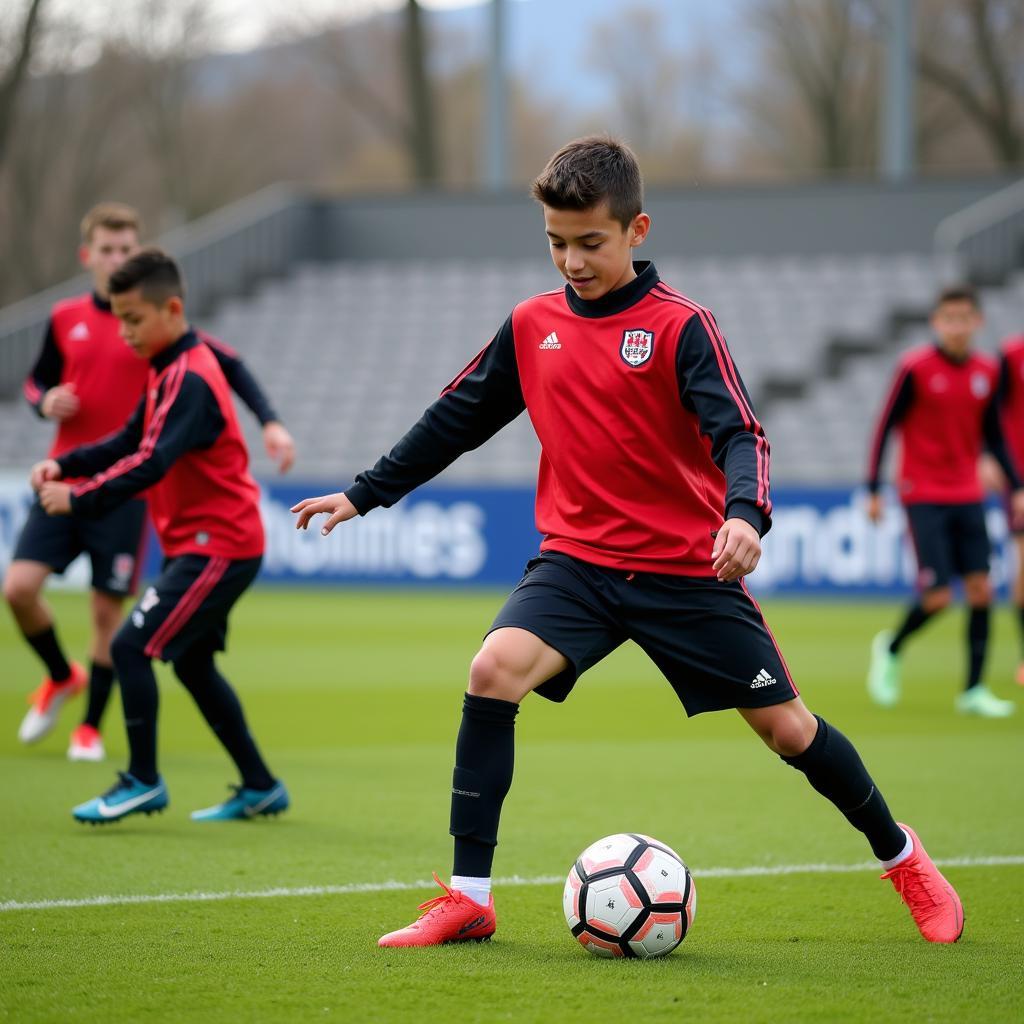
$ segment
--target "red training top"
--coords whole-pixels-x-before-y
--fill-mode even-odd
[[[983,501],[983,490],[978,474],[978,460],[985,446],[1003,463],[1007,462],[996,402],[998,368],[994,358],[974,351],[958,362],[936,345],[913,349],[902,358],[874,433],[870,454],[868,488],[877,492],[880,480],[880,468],[890,430],[899,428],[902,442],[897,484],[902,503],[968,504]]]
[[[72,489],[72,512],[93,518],[146,489],[150,511],[165,556],[191,554],[247,559],[263,554],[264,534],[258,506],[259,490],[248,470],[248,454],[236,417],[229,387],[213,352],[190,331],[150,362],[146,392],[123,430],[99,443],[69,452],[57,459],[65,476],[91,476]]]

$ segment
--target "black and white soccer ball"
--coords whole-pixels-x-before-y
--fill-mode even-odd
[[[571,933],[585,948],[599,956],[651,958],[668,954],[680,944],[692,926],[696,911],[696,889],[688,868],[676,852],[664,843],[639,833],[610,835],[584,849],[570,870],[563,892],[563,909]]]

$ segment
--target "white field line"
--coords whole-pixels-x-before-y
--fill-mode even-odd
[[[391,880],[375,883],[290,887],[277,887],[259,890],[217,891],[197,891],[174,893],[107,895],[79,898],[27,901],[8,900],[0,902],[0,912],[182,902],[199,902],[372,893],[396,891],[418,891],[436,888],[433,881],[404,882]],[[801,874],[832,874],[882,870],[877,862],[862,862],[853,864],[833,864],[823,863],[691,869],[696,879],[713,878],[765,877]],[[1024,855],[949,858],[934,861],[938,866],[964,868],[1024,865]],[[542,876],[530,877],[512,876],[493,880],[495,887],[552,885],[564,883],[564,876]]]

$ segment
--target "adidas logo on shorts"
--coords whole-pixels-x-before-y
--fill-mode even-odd
[[[767,670],[762,668],[755,679],[750,683],[750,688],[760,688],[776,684],[777,682],[776,678],[770,675]]]

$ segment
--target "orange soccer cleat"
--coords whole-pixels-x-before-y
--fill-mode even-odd
[[[434,872],[433,878],[444,891],[443,895],[438,896],[420,905],[419,909],[425,911],[416,921],[404,928],[387,934],[379,939],[378,945],[382,947],[420,947],[467,941],[488,941],[497,927],[492,894],[486,906],[480,905],[466,895],[445,885]]]
[[[956,942],[961,936],[964,925],[964,915],[961,902],[955,890],[939,871],[926,852],[912,829],[901,823],[900,826],[912,840],[913,850],[908,858],[882,875],[881,879],[889,879],[909,910],[922,936],[929,942],[946,943]]]
[[[71,662],[71,674],[67,680],[58,684],[47,678],[28,698],[30,709],[22,721],[18,735],[22,743],[33,743],[45,737],[54,727],[62,707],[67,700],[76,696],[88,687],[88,674],[80,664]]]

